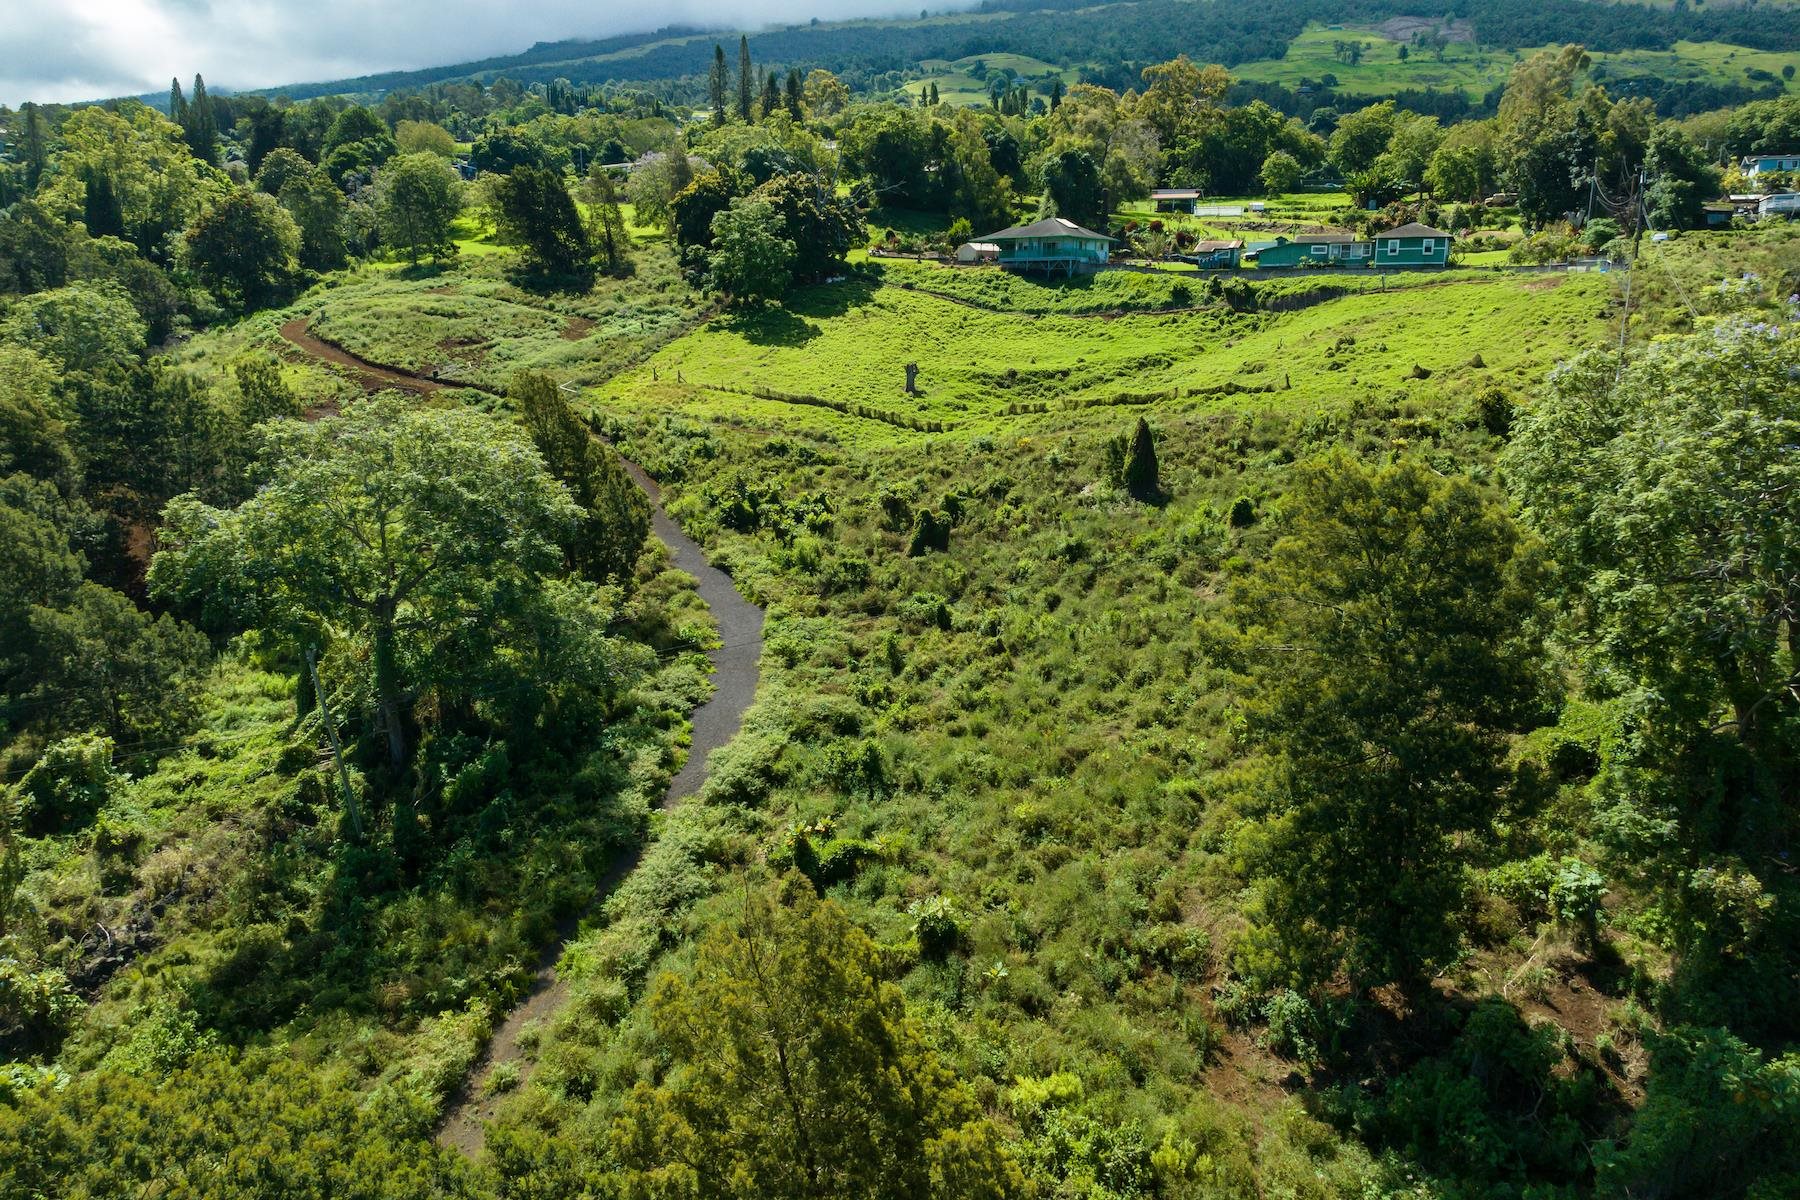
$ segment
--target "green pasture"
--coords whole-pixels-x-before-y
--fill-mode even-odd
[[[1357,275],[1300,277],[1259,286],[1264,303],[1286,311],[1240,313],[1180,276],[1107,273],[1091,286],[1140,305],[1185,286],[1192,309],[1077,316],[1069,309],[1094,299],[996,273],[884,264],[886,284],[863,279],[806,290],[785,307],[716,320],[665,346],[594,394],[603,407],[645,415],[662,413],[813,431],[847,442],[911,442],[926,432],[993,429],[1040,416],[1096,407],[1309,409],[1372,394],[1425,404],[1459,403],[1479,388],[1528,388],[1559,359],[1602,336],[1615,281],[1605,276],[1433,274],[1386,281]],[[918,363],[920,395],[906,394],[904,366]]]
[[[1355,95],[1380,96],[1407,89],[1459,90],[1473,100],[1506,81],[1515,62],[1535,54],[1537,48],[1506,51],[1467,42],[1452,42],[1444,48],[1441,59],[1436,51],[1390,38],[1377,29],[1313,24],[1292,41],[1282,59],[1246,62],[1231,69],[1237,78],[1296,87],[1304,80],[1316,83],[1328,74],[1336,78],[1338,91]],[[1666,51],[1595,52],[1592,56],[1602,82],[1644,75],[1679,81],[1751,84],[1746,69],[1764,70],[1781,81],[1781,67],[1800,61],[1796,53],[1766,52],[1720,42],[1683,42]],[[1364,53],[1355,65],[1338,59],[1335,51],[1338,42],[1360,42]],[[1403,61],[1399,53],[1404,45],[1409,55]]]

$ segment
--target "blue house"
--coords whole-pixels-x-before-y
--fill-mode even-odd
[[[1447,266],[1452,234],[1415,222],[1375,235],[1373,242],[1374,255],[1370,265],[1379,268]]]
[[[1026,225],[1014,227],[980,237],[979,242],[996,244],[999,248],[998,261],[1001,266],[1017,270],[1072,274],[1099,269],[1108,262],[1113,239],[1061,217],[1049,217]]]
[[[1787,173],[1800,172],[1800,154],[1762,154],[1745,157],[1741,161],[1741,167],[1744,174],[1753,179],[1759,175],[1781,172]]]

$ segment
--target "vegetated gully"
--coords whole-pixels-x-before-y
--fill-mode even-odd
[[[665,513],[657,483],[640,465],[621,458],[627,472],[652,502],[652,531],[668,547],[674,566],[696,578],[698,595],[707,603],[716,621],[721,647],[708,653],[713,672],[714,694],[692,713],[691,749],[682,769],[670,780],[661,804],[666,810],[697,791],[706,779],[708,756],[735,736],[756,693],[762,648],[763,610],[743,598],[727,573],[712,565],[701,548]],[[483,1085],[497,1066],[517,1063],[522,1075],[529,1065],[523,1054],[520,1037],[529,1024],[551,1016],[565,1000],[569,987],[554,970],[565,944],[577,933],[577,922],[569,921],[560,928],[557,940],[540,957],[526,998],[509,1012],[495,1030],[481,1056],[448,1105],[438,1133],[439,1142],[474,1156],[484,1144],[484,1121],[492,1116],[498,1102]],[[342,365],[366,385],[429,392],[445,386],[440,381],[369,362],[312,334],[303,319],[282,326],[282,337],[310,355]],[[602,877],[597,890],[596,905],[638,866],[642,848],[623,853]]]

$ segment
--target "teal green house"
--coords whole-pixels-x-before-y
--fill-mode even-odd
[[[1049,217],[1026,225],[1014,227],[980,237],[975,241],[999,246],[998,261],[1001,266],[1016,270],[1072,274],[1099,269],[1109,261],[1113,239],[1060,217]]]
[[[1300,234],[1291,239],[1277,238],[1275,245],[1262,247],[1256,254],[1256,265],[1261,268],[1277,268],[1311,266],[1324,267],[1360,267],[1366,265],[1371,255],[1371,244],[1350,234],[1327,233],[1323,234]]]
[[[1374,236],[1373,266],[1377,269],[1447,266],[1452,234],[1417,223],[1410,223]]]

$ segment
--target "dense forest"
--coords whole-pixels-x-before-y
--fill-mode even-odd
[[[694,1198],[1776,1200],[1800,1189],[1800,228],[1718,203],[1794,189],[1791,172],[1744,173],[1740,156],[1800,151],[1800,101],[1781,80],[1663,100],[1614,83],[1595,54],[1704,38],[1777,51],[1800,46],[1799,8],[1772,5],[1360,4],[995,3],[959,17],[558,43],[455,68],[229,96],[177,79],[165,98],[0,108],[0,1197]],[[1402,90],[1383,99],[1234,78],[1232,64],[1279,57],[1309,21],[1468,20],[1482,43],[1525,50],[1490,96]],[[1203,243],[1310,236],[1350,241],[1415,221],[1453,242],[1446,269],[1196,269]],[[1109,235],[1118,269],[1047,281],[953,261],[987,231],[1050,216]],[[977,99],[951,103],[922,62],[975,58]],[[1159,186],[1232,199],[1224,215],[1157,211]]]

